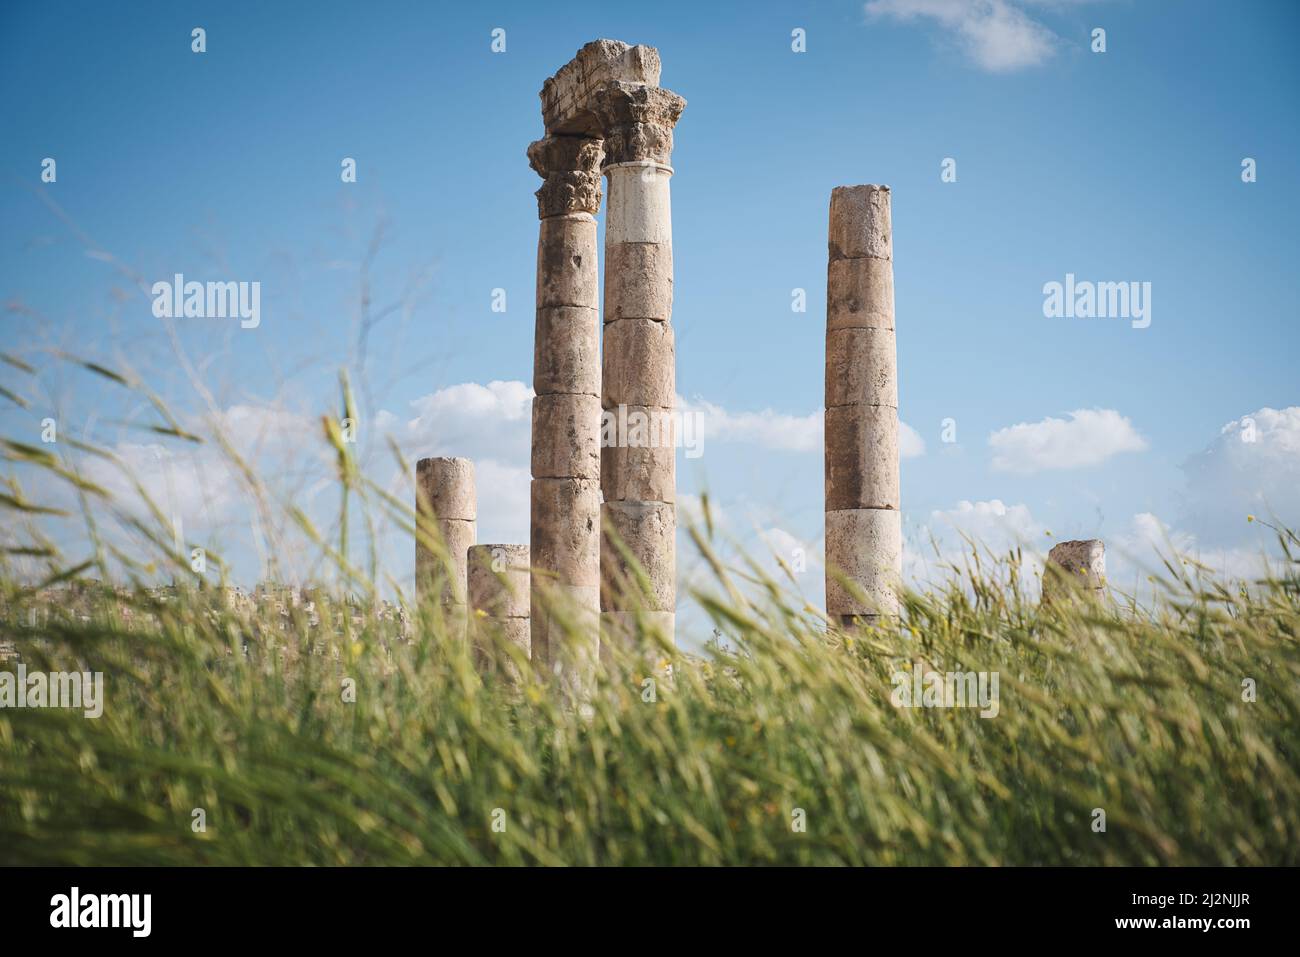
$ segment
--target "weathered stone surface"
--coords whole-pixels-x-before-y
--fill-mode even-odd
[[[416,557],[416,572],[417,594],[423,596],[429,594],[429,586],[436,580],[441,584],[437,594],[439,603],[461,605],[466,604],[466,591],[469,548],[475,544],[476,534],[476,522],[450,519],[437,520],[435,532],[440,537],[448,555],[445,566],[436,551],[424,548],[417,540]]]
[[[605,167],[609,185],[606,219],[605,245],[607,258],[613,255],[611,247],[627,244],[652,244],[671,247],[671,205],[670,180],[673,171],[668,166],[650,163]],[[669,274],[671,278],[671,262],[669,258]]]
[[[828,265],[827,326],[829,331],[851,328],[880,328],[893,330],[895,326],[895,306],[892,261],[868,258],[832,260]]]
[[[594,307],[550,306],[538,308],[536,315],[533,387],[537,395],[565,393],[599,396],[601,391],[599,312]]]
[[[657,640],[665,640],[671,645],[674,641],[675,613],[671,611],[642,610],[638,612],[602,612],[600,617],[601,631],[601,661],[611,663],[618,649],[645,649],[651,653],[651,657],[656,658]]]
[[[665,242],[628,242],[611,245],[607,241],[605,253],[604,324],[624,319],[647,319],[668,322],[671,317],[673,297],[673,262],[671,245]]]
[[[895,332],[889,329],[843,329],[828,331],[826,346],[825,404],[827,408],[851,404],[881,405],[898,408]]]
[[[837,615],[830,616],[833,623],[844,631],[853,632],[877,625],[887,620],[891,617],[896,617],[896,611],[889,614]]]
[[[532,405],[532,437],[531,463],[533,478],[576,478],[598,480],[600,467],[600,429],[601,417],[600,400],[594,396],[565,393],[535,396]]]
[[[530,617],[533,663],[540,673],[551,675],[575,674],[586,675],[597,661],[599,652],[599,587],[540,584],[532,590]]]
[[[829,615],[896,615],[898,611],[897,587],[901,580],[901,518],[898,510],[876,509],[849,509],[826,511],[826,606]],[[857,598],[841,581],[841,576],[852,582],[865,594]]]
[[[827,510],[869,508],[898,509],[899,502],[898,412],[894,407],[856,404],[827,408],[825,414],[825,506]]]
[[[890,196],[887,186],[836,187],[831,196],[828,250],[825,443],[826,573],[826,608],[832,622],[849,627],[898,614],[897,587],[901,579],[901,534],[896,361]]]
[[[537,307],[574,306],[594,307],[598,305],[597,227],[593,217],[585,212],[545,218],[541,221],[538,250]]]
[[[607,501],[602,506],[602,519],[607,531],[602,537],[600,558],[602,573],[601,607],[603,611],[625,611],[639,606],[649,610],[670,611],[675,610],[675,506],[670,503],[642,501]],[[648,591],[643,593],[632,563],[633,559],[647,578]],[[626,548],[627,556],[615,544],[616,539]]]
[[[1049,560],[1062,569],[1081,578],[1090,587],[1098,587],[1105,582],[1105,548],[1102,540],[1072,540],[1059,543],[1049,551]]]
[[[474,466],[471,459],[439,457],[420,459],[417,464],[417,502],[421,510],[428,510],[439,519],[457,519],[471,521],[476,520],[476,499]]]
[[[575,136],[549,136],[530,144],[527,153],[530,165],[545,181],[536,193],[540,218],[580,212],[594,214],[598,212],[601,198],[601,161],[604,155],[601,139]]]
[[[679,422],[674,408],[661,406],[636,406],[621,405],[602,411],[601,448],[636,448],[641,449],[676,447]]]
[[[530,555],[534,570],[532,580],[535,586],[553,583],[592,587],[599,586],[600,536],[600,494],[598,480],[558,478],[554,479],[534,479],[531,484],[531,514]],[[566,516],[584,516],[581,521],[563,521]]]
[[[1059,543],[1050,550],[1043,577],[1043,601],[1048,602],[1086,595],[1099,598],[1106,589],[1104,543],[1100,540],[1074,540]]]
[[[604,446],[601,450],[601,485],[605,501],[648,501],[675,502],[675,471],[676,449],[671,443],[654,447]]]
[[[842,186],[833,189],[830,203],[829,260],[871,257],[892,260],[891,200],[889,187],[877,185]],[[611,162],[608,144],[605,163]]]
[[[543,121],[547,130],[594,133],[600,130],[592,111],[591,99],[596,90],[614,81],[658,87],[661,71],[660,56],[655,48],[642,45],[632,46],[621,41],[602,39],[585,44],[571,61],[546,80],[540,93]]]
[[[602,372],[603,394],[602,408],[613,409],[621,405],[671,408],[675,402],[675,347],[673,330],[671,324],[650,319],[621,319],[604,325],[603,366]]]
[[[678,95],[660,87],[617,80],[613,80],[594,91],[590,101],[604,134],[605,165],[645,161],[669,164],[673,146],[673,129],[686,105],[686,101]]]
[[[529,617],[515,617],[501,618],[483,617],[476,614],[470,618],[470,631],[472,636],[476,666],[484,674],[501,673],[512,683],[519,683],[522,674],[511,657],[508,647],[512,645],[520,651],[525,659],[532,658],[531,626]]]
[[[482,544],[468,548],[468,598],[471,608],[493,618],[527,617],[529,613],[529,587],[530,583],[528,546],[516,544]]]
[[[559,140],[556,133],[602,140],[602,168],[609,180],[606,231],[606,324],[600,380],[600,407],[623,414],[624,427],[599,454],[596,472],[588,470],[584,430],[566,442],[564,424],[580,420],[581,403],[543,400],[545,395],[587,394],[587,340],[567,342],[554,360],[539,353],[535,362],[533,544],[534,566],[553,567],[560,542],[585,538],[585,500],[574,510],[557,510],[538,499],[542,476],[571,477],[605,474],[605,487],[632,511],[619,515],[632,525],[636,547],[648,553],[659,604],[671,610],[676,589],[672,580],[675,470],[673,406],[675,402],[675,361],[671,314],[673,296],[670,187],[673,129],[686,104],[680,96],[658,87],[660,58],[653,49],[600,40],[585,47],[542,88],[543,116],[549,137],[530,149],[530,161],[547,180],[539,199],[541,212],[576,208],[590,213],[599,201],[589,189],[593,147]],[[539,253],[538,306],[588,306],[594,285],[586,281],[587,235],[575,229],[547,233],[548,222],[566,222],[567,216],[544,220]],[[666,438],[652,429],[629,429],[629,414],[669,412]],[[555,334],[548,327],[561,317],[538,313],[538,350]],[[584,529],[583,534],[565,532],[555,514]],[[587,586],[587,579],[561,575],[568,584]],[[632,500],[633,495],[655,496],[664,502]],[[538,641],[538,622],[534,621],[533,640]]]

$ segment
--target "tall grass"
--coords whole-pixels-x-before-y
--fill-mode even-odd
[[[334,567],[336,600],[351,595],[360,613],[324,638],[299,614],[283,622],[213,601],[212,589],[183,586],[164,603],[136,588],[33,619],[43,584],[116,569],[189,572],[161,520],[136,519],[140,556],[96,535],[95,515],[118,507],[82,478],[74,462],[10,441],[7,456],[77,489],[86,503],[90,560],[65,559],[41,531],[40,508],[12,479],[1,503],[27,537],[9,550],[46,561],[45,582],[23,579],[6,559],[0,639],[13,641],[28,671],[100,671],[106,675],[107,703],[100,719],[50,707],[0,710],[0,863],[55,864],[1300,864],[1300,579],[1287,532],[1274,575],[1247,588],[1220,584],[1171,561],[1154,603],[1075,603],[1042,608],[1023,583],[1018,556],[972,563],[946,585],[907,595],[899,623],[841,633],[754,560],[725,561],[710,523],[691,529],[692,544],[712,574],[691,596],[712,622],[718,639],[698,654],[643,647],[616,652],[582,702],[525,669],[523,684],[479,674],[461,628],[431,607],[411,607],[415,627],[407,640],[371,614],[384,585],[300,513],[292,518]],[[913,669],[999,673],[998,716],[960,708],[898,708],[891,701],[895,675]],[[323,430],[337,453],[344,509],[377,511],[415,531],[409,505],[366,480],[329,419]]]

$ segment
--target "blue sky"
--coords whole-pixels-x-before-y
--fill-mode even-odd
[[[952,525],[998,543],[1099,535],[1117,552],[1164,535],[1240,571],[1266,539],[1247,511],[1300,522],[1300,405],[1295,293],[1300,7],[1288,2],[1049,2],[1045,0],[878,0],[874,2],[515,4],[10,3],[0,11],[0,287],[6,300],[4,347],[45,370],[36,382],[6,367],[0,377],[32,406],[0,410],[2,434],[31,441],[52,413],[67,433],[119,448],[183,514],[187,539],[218,535],[245,581],[258,575],[249,530],[215,463],[177,450],[180,476],[159,477],[164,443],[118,423],[149,419],[138,399],[49,360],[52,346],[138,371],[185,417],[215,408],[309,497],[319,482],[316,414],[335,407],[340,366],[363,386],[361,435],[379,477],[389,481],[384,434],[410,455],[469,454],[480,464],[480,541],[525,541],[537,185],[523,150],[542,133],[537,90],[585,42],[603,36],[659,48],[665,85],[689,102],[675,133],[673,196],[678,393],[705,416],[705,455],[679,461],[679,489],[688,496],[708,487],[736,537],[819,552],[822,516],[821,412],[828,196],[835,185],[876,182],[893,187],[901,419],[917,434],[903,463],[903,515],[915,541]],[[182,271],[188,279],[260,281],[263,319],[256,330],[218,319],[159,321],[132,277],[152,282]],[[1070,273],[1083,280],[1151,283],[1151,323],[1044,317],[1043,286]],[[410,574],[406,543],[391,544],[396,577]],[[820,570],[813,561],[802,585],[820,601]],[[340,182],[342,158],[356,158],[358,182]],[[375,322],[361,341],[363,287]],[[192,28],[207,30],[207,52],[191,52]],[[189,379],[192,368],[212,391],[210,408]],[[41,182],[43,158],[57,160],[57,182]],[[793,289],[806,289],[808,312],[791,312]],[[1241,181],[1245,157],[1257,161],[1257,182]],[[491,312],[493,289],[506,290],[507,311]],[[1095,27],[1106,29],[1106,52],[1090,50]],[[944,158],[956,160],[956,182],[940,180]],[[496,27],[506,30],[505,53],[490,50]],[[806,53],[791,50],[794,29],[806,31]],[[956,443],[941,440],[946,418],[956,420]]]

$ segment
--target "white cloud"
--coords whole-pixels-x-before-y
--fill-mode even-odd
[[[478,503],[478,541],[485,543],[527,543],[529,539],[531,414],[532,389],[522,382],[515,380],[456,384],[419,397],[409,404],[414,416],[405,420],[385,410],[375,416],[376,429],[391,433],[410,461],[433,456],[467,457],[474,461]],[[405,495],[411,491],[410,476],[395,475],[390,486],[396,494]]]
[[[1028,507],[1023,504],[1007,505],[999,499],[972,502],[963,499],[952,509],[931,511],[927,530],[942,544],[954,544],[958,551],[970,548],[961,541],[963,537],[971,538],[976,544],[999,553],[1022,544],[1037,548],[1045,541],[1046,528],[1034,519]]]
[[[866,13],[873,18],[890,18],[900,22],[910,22],[920,19],[932,20],[980,69],[996,73],[1009,72],[1038,65],[1050,56],[1059,40],[1049,28],[1026,15],[1020,7],[1008,0],[872,0],[865,5]]]
[[[485,385],[470,382],[453,385],[413,400],[410,404],[416,416],[406,422],[400,434],[403,442],[415,457],[446,455],[496,460],[527,468],[530,448],[532,390],[526,383],[515,381],[491,381]]]
[[[1271,522],[1276,519],[1292,529],[1300,528],[1300,405],[1277,410],[1266,407],[1228,423],[1202,452],[1190,458],[1183,466],[1188,482],[1182,517],[1179,522],[1203,540],[1218,543],[1234,543],[1249,535],[1253,540],[1258,527],[1247,527],[1247,513]]]
[[[699,399],[693,401],[677,396],[678,407],[684,414],[688,412],[700,416],[702,434],[706,444],[711,441],[747,443],[775,451],[818,452],[823,448],[824,410],[818,410],[806,415],[794,415],[769,409],[752,412],[732,412],[717,404]],[[913,458],[924,454],[926,445],[919,433],[901,420],[899,426],[900,458]]]
[[[116,504],[132,514],[145,515],[145,507],[136,483],[168,519],[179,519],[186,528],[198,528],[225,521],[250,501],[245,481],[223,448],[210,438],[202,444],[121,441],[111,447],[118,463],[90,456],[81,464],[87,478],[107,491]],[[277,479],[282,492],[287,481],[309,475],[327,465],[333,452],[324,445],[322,427],[313,418],[270,405],[237,404],[219,411],[205,422],[187,421],[184,427],[201,436],[220,435],[260,475]]]
[[[823,413],[819,411],[802,416],[779,413],[770,409],[753,412],[731,412],[717,404],[702,400],[689,401],[678,396],[678,407],[684,412],[701,416],[704,442],[715,441],[751,443],[768,449],[784,451],[815,451],[822,447]]]
[[[1119,453],[1146,450],[1147,444],[1128,419],[1112,409],[1084,409],[1068,413],[1069,420],[1048,417],[1037,423],[1021,423],[992,432],[988,441],[995,453],[992,464],[994,470],[1028,473],[1054,469],[1067,469],[1094,466]]]
[[[1186,529],[1170,527],[1152,512],[1134,514],[1127,528],[1113,535],[1107,543],[1107,575],[1113,586],[1127,593],[1137,593],[1141,598],[1148,589],[1146,577],[1152,573],[1164,579],[1168,577],[1165,560],[1177,564],[1184,559],[1207,569],[1214,578],[1256,580],[1268,574],[1270,542],[1263,538],[1236,546],[1207,545]]]
[[[918,457],[924,454],[926,447],[924,440],[916,430],[900,420],[899,427],[899,457],[903,459]]]
[[[527,544],[530,539],[530,492],[531,474],[529,468],[505,464],[492,459],[483,458],[475,461],[475,479],[479,491],[478,510],[478,542],[483,543],[510,543]]]
[[[1051,545],[1051,539],[1046,537],[1046,528],[1032,516],[1029,508],[1023,504],[1008,505],[998,498],[985,501],[960,501],[951,509],[932,510],[925,524],[910,532],[905,531],[903,560],[905,580],[916,584],[945,579],[945,566],[964,566],[973,546],[978,548],[981,559],[991,554],[999,557],[1018,547],[1026,549],[1024,557],[1029,568],[1041,567],[1041,552]]]
[[[772,526],[759,530],[758,537],[771,555],[770,565],[774,570],[779,568],[782,561],[795,575],[801,575],[805,572],[822,568],[824,561],[824,546],[822,542],[814,542],[803,539],[781,527]]]

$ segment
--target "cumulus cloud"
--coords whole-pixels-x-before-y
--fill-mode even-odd
[[[1052,54],[1058,43],[1056,35],[1044,25],[1028,16],[1021,7],[1009,0],[872,0],[864,7],[871,18],[886,18],[905,23],[921,20],[933,22],[979,69],[994,73],[1005,73],[1039,65]]]
[[[740,442],[754,444],[768,449],[786,451],[815,451],[821,448],[823,424],[823,413],[819,411],[802,416],[780,413],[770,409],[752,412],[732,412],[717,404],[702,400],[688,401],[679,396],[678,405],[684,414],[689,413],[700,417],[705,441]]]
[[[517,381],[491,381],[485,385],[472,382],[456,384],[418,398],[409,404],[414,415],[406,420],[400,431],[403,444],[409,443],[412,453],[420,457],[445,455],[498,460],[525,467],[529,460],[532,389],[524,383]]]
[[[901,459],[918,457],[924,454],[926,446],[924,440],[916,430],[900,420],[899,427],[899,454]]]
[[[131,512],[145,513],[140,490],[171,519],[178,519],[188,526],[207,525],[229,519],[248,499],[243,479],[225,451],[211,440],[201,444],[121,441],[111,447],[117,462],[88,456],[81,465],[87,478],[107,491],[114,502]],[[259,475],[276,477],[282,484],[327,464],[331,454],[322,440],[323,434],[319,420],[272,405],[236,404],[215,413],[204,422],[192,421],[185,426],[200,435],[220,433],[239,457],[252,464]]]
[[[992,462],[993,469],[1027,474],[1045,470],[1078,468],[1098,465],[1116,454],[1146,450],[1148,444],[1127,418],[1109,408],[1068,412],[1069,419],[1048,417],[1037,423],[1021,423],[992,432],[988,441],[995,453]]]
[[[909,583],[922,584],[946,577],[943,569],[948,566],[963,566],[973,544],[980,549],[981,557],[990,553],[1000,556],[1017,547],[1026,549],[1025,560],[1030,567],[1041,565],[1039,553],[1051,544],[1044,527],[1024,504],[1008,505],[998,498],[984,501],[960,500],[953,508],[932,510],[925,522],[913,530],[905,531],[903,556],[904,576]]]
[[[528,542],[529,536],[529,504],[532,389],[522,381],[495,381],[484,384],[472,382],[458,383],[421,396],[410,402],[406,418],[385,410],[375,415],[375,428],[392,436],[410,460],[434,456],[468,457],[474,461],[478,501],[478,539],[484,543]],[[393,475],[392,486],[409,491],[410,476]]]
[[[806,415],[795,415],[770,410],[733,412],[718,404],[699,399],[689,400],[679,396],[677,400],[680,411],[700,416],[702,434],[706,443],[712,441],[747,443],[775,451],[820,452],[823,446],[824,410],[818,410]],[[913,458],[924,454],[926,445],[919,433],[901,420],[899,426],[900,458]]]
[[[1136,593],[1140,598],[1147,589],[1146,576],[1153,573],[1161,577],[1167,577],[1164,561],[1176,564],[1185,559],[1205,569],[1216,578],[1253,581],[1269,574],[1269,543],[1262,538],[1252,543],[1245,542],[1232,546],[1202,542],[1196,535],[1184,528],[1170,526],[1152,512],[1135,514],[1127,525],[1107,540],[1107,574],[1113,586],[1127,593]]]
[[[1183,464],[1187,485],[1184,513],[1179,522],[1203,540],[1220,544],[1239,541],[1251,532],[1246,523],[1248,513],[1269,521],[1276,519],[1292,529],[1300,528],[1300,405],[1277,410],[1265,407],[1225,424],[1206,448]]]

